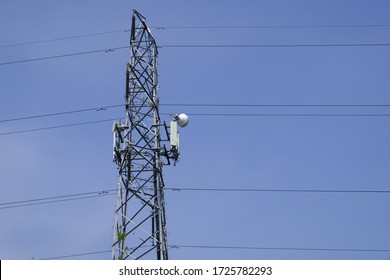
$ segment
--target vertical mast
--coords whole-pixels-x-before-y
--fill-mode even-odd
[[[114,236],[112,247],[112,259],[138,259],[142,258],[155,259],[152,254],[157,254],[157,259],[163,260],[168,259],[164,195],[164,183],[162,174],[163,162],[161,156],[165,156],[169,164],[169,157],[167,149],[161,143],[160,128],[164,125],[167,132],[166,124],[161,124],[159,112],[157,65],[158,50],[144,17],[135,10],[132,17],[131,39],[130,37],[131,58],[126,70],[126,120],[124,125],[120,120],[114,123],[114,158],[119,170],[118,195],[118,203],[115,213]]]

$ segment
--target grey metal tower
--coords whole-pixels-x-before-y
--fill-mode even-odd
[[[126,120],[123,124],[120,119],[113,125],[114,139],[114,161],[117,165],[119,170],[118,195],[118,203],[115,213],[114,236],[112,247],[112,259],[139,259],[143,258],[154,259],[157,253],[157,260],[167,260],[168,256],[164,194],[163,165],[170,164],[170,160],[177,161],[179,156],[177,125],[184,126],[188,123],[188,117],[175,114],[169,127],[160,120],[159,109],[157,67],[158,48],[144,17],[134,9],[132,20],[130,43],[131,55],[130,62],[127,66],[126,77]],[[172,142],[169,149],[164,145],[168,141]],[[164,132],[165,138],[161,136],[160,132]]]

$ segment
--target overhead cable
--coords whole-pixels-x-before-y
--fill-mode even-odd
[[[112,52],[116,50],[127,49],[129,49],[129,46],[125,46],[123,47],[119,47],[103,49],[80,52],[77,52],[65,54],[50,56],[36,58],[17,60],[5,62],[1,62],[0,65],[1,66],[13,64],[16,64],[30,62],[46,60],[61,58],[90,54],[97,53],[107,53]]]
[[[30,45],[44,43],[59,41],[66,40],[83,38],[88,37],[98,36],[111,34],[116,33],[130,32],[130,29],[123,29],[121,30],[117,30],[102,32],[91,33],[87,34],[77,35],[48,39],[32,41],[26,42],[16,43],[4,45],[0,45],[0,48],[16,47],[19,46]]]
[[[114,121],[118,119],[118,118],[112,119],[114,118],[110,119],[97,120],[93,121],[83,122],[69,124],[59,125],[54,126],[42,127],[38,128],[21,130],[5,132],[0,133],[0,137],[1,136],[24,133],[41,131],[48,130],[63,128],[73,127],[78,126],[89,125],[93,124],[106,122],[110,121]]]
[[[382,193],[382,194],[386,193],[390,194],[390,190],[362,190],[340,189],[288,189],[258,188],[165,188],[166,190],[177,191],[197,191],[220,192],[278,192],[313,193]]]
[[[25,207],[29,206],[33,206],[56,203],[73,201],[86,199],[97,198],[98,198],[115,195],[117,193],[113,193],[110,191],[106,191],[98,193],[96,191],[94,194],[86,195],[82,195],[74,194],[76,195],[61,196],[64,198],[50,198],[34,199],[28,200],[31,202],[26,202],[22,201],[18,202],[0,203],[0,210],[15,208]]]
[[[83,112],[94,111],[103,111],[112,108],[121,107],[126,106],[123,104],[120,104],[116,105],[112,105],[97,107],[87,108],[74,110],[51,113],[48,113],[36,115],[21,117],[17,117],[8,119],[4,119],[0,120],[0,123],[6,122],[10,122],[23,120],[40,118],[56,116],[61,115],[71,114]]]
[[[241,250],[281,250],[304,251],[327,251],[350,252],[390,252],[390,249],[376,249],[354,248],[320,248],[298,247],[268,247],[246,246],[226,246],[204,245],[171,245],[170,248],[174,248],[203,249],[218,249]]]
[[[111,253],[111,250],[101,250],[103,251],[98,251],[82,253],[78,253],[69,255],[57,256],[45,258],[39,259],[42,260],[51,260],[62,259],[78,257],[85,256],[96,255],[98,254]]]
[[[188,115],[195,116],[206,116],[211,117],[209,116],[222,117],[390,117],[390,114],[314,114],[286,113],[266,113],[262,114],[250,113],[188,113]]]
[[[378,249],[356,248],[335,248],[319,247],[282,247],[260,246],[229,246],[207,245],[201,245],[179,244],[172,244],[167,246],[171,249],[210,249],[233,250],[262,250],[285,251],[317,251],[340,252],[370,252],[374,253],[383,252],[390,252],[390,249]],[[57,256],[46,258],[40,260],[49,260],[70,258],[84,256],[101,254],[105,253],[109,253],[112,251],[104,250],[99,251],[81,253],[77,253],[68,255]]]
[[[187,30],[192,29],[204,29],[202,30],[211,29],[299,29],[304,28],[306,29],[315,28],[375,28],[390,27],[390,24],[341,24],[339,25],[247,25],[225,26],[154,26],[150,27],[151,29],[162,30],[178,30],[183,29]],[[84,38],[87,37],[102,36],[117,33],[122,33],[129,32],[131,29],[118,29],[120,30],[115,30],[82,34],[78,35],[74,35],[33,41],[16,43],[1,45],[0,44],[0,48],[4,48],[21,46],[45,43],[59,41]]]
[[[173,29],[290,29],[313,28],[373,28],[386,27],[390,27],[390,24],[341,24],[337,25],[252,25],[218,26],[153,26],[149,28],[160,30]]]
[[[390,46],[390,43],[343,43],[339,44],[197,44],[189,45],[191,44],[183,45],[162,45],[158,47],[160,48],[206,48],[294,48],[325,47],[386,47]]]
[[[390,117],[390,114],[276,114],[266,113],[262,114],[238,113],[187,113],[191,116],[210,117],[317,117],[321,118],[326,117],[342,117],[346,118],[367,117],[371,118],[380,117]],[[93,121],[83,122],[68,124],[52,126],[21,130],[2,132],[0,135],[1,136],[25,133],[41,131],[79,126],[88,125],[118,120],[118,118],[112,118],[108,119],[98,120]],[[166,113],[161,113],[160,115],[172,116],[174,114]]]
[[[238,104],[234,104],[212,103],[161,103],[160,106],[170,106],[193,107],[390,107],[390,104],[274,104]]]
[[[2,202],[1,201],[0,206],[5,206],[22,204],[35,202],[39,202],[51,200],[63,199],[68,198],[81,197],[93,195],[103,195],[108,194],[117,189],[106,189],[104,190],[100,190],[89,192],[78,193],[62,195],[39,198],[24,200],[15,201],[9,202]]]
[[[311,107],[333,107],[337,108],[348,107],[390,107],[390,104],[242,104],[202,103],[160,103],[159,105],[162,107],[232,107],[236,108],[243,107],[253,107],[251,108],[260,107],[304,107],[302,108]],[[124,107],[126,104],[118,104],[114,105],[109,105],[94,107],[78,109],[57,112],[51,113],[46,113],[35,115],[28,116],[16,117],[5,119],[0,119],[0,123],[10,122],[24,120],[40,118],[50,117],[54,116],[72,114],[92,111],[97,112],[104,111],[108,109],[120,107]]]
[[[180,48],[224,48],[228,49],[245,48],[304,48],[315,47],[315,48],[330,47],[386,47],[390,46],[390,43],[345,43],[343,44],[207,44],[185,45],[174,44],[170,45],[161,45],[157,47],[161,49]],[[50,56],[35,58],[26,59],[3,62],[0,63],[0,66],[30,62],[46,60],[69,57],[97,53],[107,53],[112,52],[116,50],[129,49],[129,46],[122,46],[120,47],[114,47],[102,49],[79,52]]]
[[[278,193],[317,193],[340,194],[344,193],[347,194],[390,194],[390,190],[373,190],[365,189],[361,190],[341,189],[291,189],[253,188],[183,188],[165,187],[164,191],[183,192],[229,192],[240,193],[238,192],[247,193],[265,192]],[[78,200],[102,197],[114,195],[116,194],[117,189],[113,188],[91,192],[77,193],[33,199],[5,202],[0,203],[0,210],[5,209],[24,207],[28,206],[32,206]]]

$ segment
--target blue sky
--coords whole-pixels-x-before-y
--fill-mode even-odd
[[[32,1],[2,1],[0,12],[0,63],[126,46],[129,41],[129,33],[125,32],[10,47],[6,45],[109,31],[130,29],[132,9],[136,9],[146,17],[151,27],[273,26],[273,28],[207,29],[151,28],[158,45],[273,44],[362,44],[389,43],[390,26],[345,27],[348,25],[390,25],[390,2],[357,0],[231,1],[154,1]],[[182,156],[178,166],[164,168],[167,188],[305,189],[340,190],[389,190],[390,138],[389,117],[197,117],[196,113],[302,114],[390,114],[388,107],[170,107],[164,106],[160,110],[167,114],[185,112],[191,116],[191,124],[181,132]],[[168,244],[183,246],[168,251],[171,259],[388,259],[390,252],[356,251],[283,250],[279,248],[389,250],[389,193],[329,193],[166,191]],[[161,48],[159,55],[160,103],[215,104],[389,104],[390,46],[377,47],[286,47],[250,48]],[[0,173],[1,203],[113,189],[117,183],[117,170],[112,160],[112,121],[95,124],[0,136]],[[0,120],[120,104],[124,102],[125,67],[130,58],[128,49],[6,65],[0,65]],[[0,259],[46,258],[110,250],[116,196],[102,197],[24,207],[0,209]],[[0,123],[0,133],[60,125],[124,117],[124,108],[119,108]],[[189,248],[185,246],[257,247],[253,250]],[[108,252],[72,258],[77,259],[110,259]]]

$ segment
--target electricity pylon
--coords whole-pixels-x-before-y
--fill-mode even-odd
[[[146,20],[141,14],[134,10],[132,18],[130,41],[131,56],[126,73],[126,120],[123,124],[120,119],[113,125],[114,139],[114,161],[117,165],[119,170],[118,195],[118,203],[115,213],[114,236],[112,247],[112,259],[139,259],[143,258],[156,259],[148,256],[155,252],[158,260],[168,260],[168,252],[164,194],[163,165],[170,164],[170,160],[177,161],[179,156],[177,125],[184,126],[188,123],[188,117],[181,115],[174,115],[170,127],[160,121],[159,108],[157,66],[158,49],[155,41],[147,25]],[[168,151],[165,145],[164,141],[171,141],[171,146]],[[160,130],[165,133],[165,139],[160,134]]]

